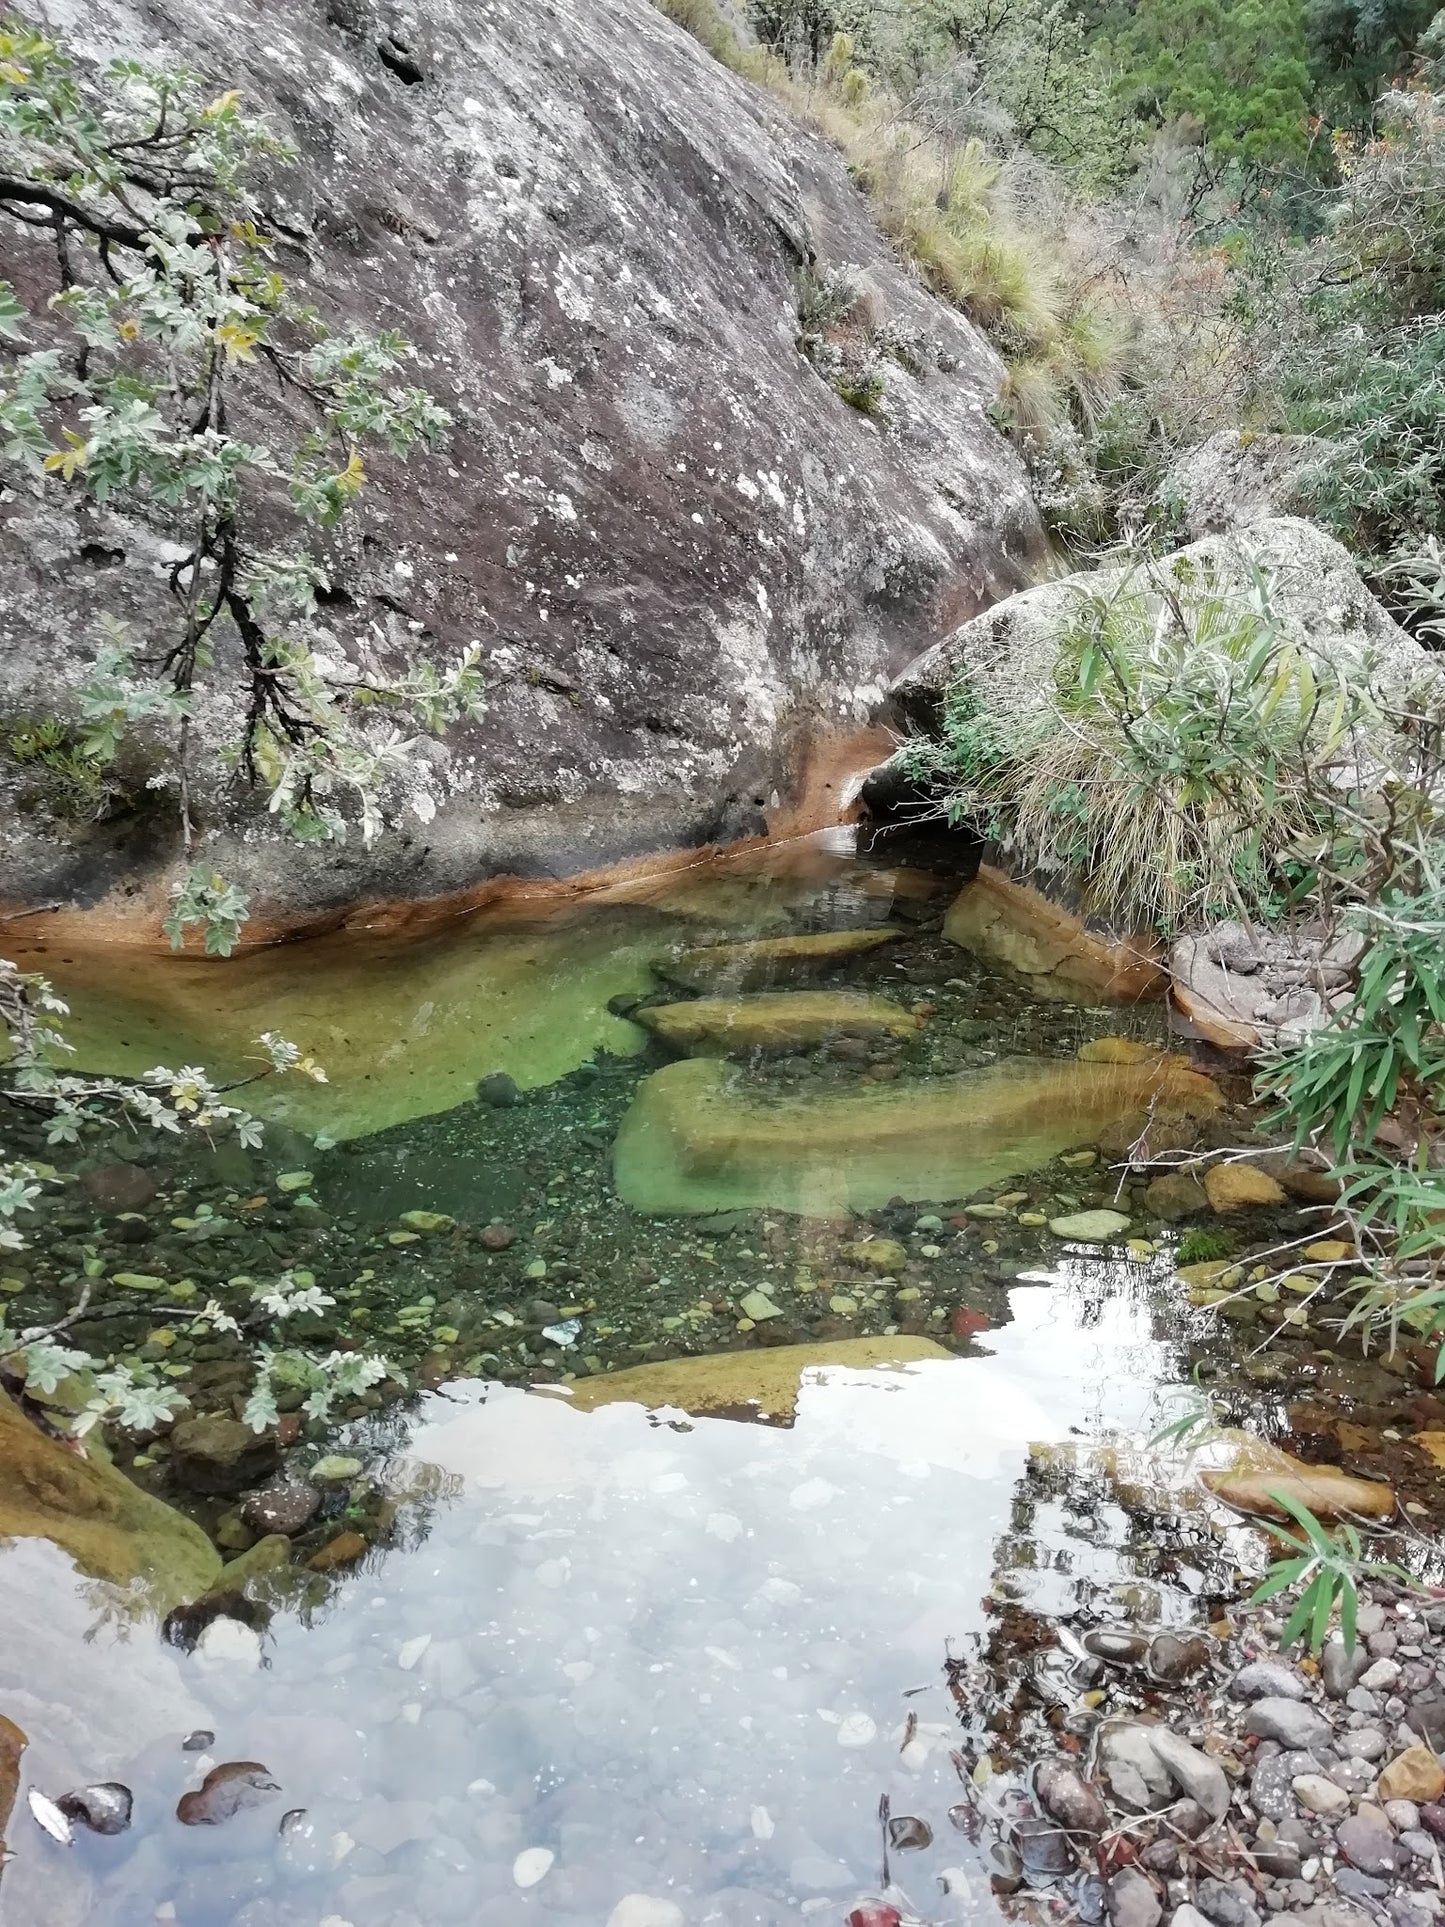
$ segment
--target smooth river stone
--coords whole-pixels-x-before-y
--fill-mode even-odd
[[[1209,1114],[1222,1103],[1215,1085],[1175,1056],[1141,1064],[1092,1064],[1069,1060],[1014,1060],[991,1068],[923,1081],[859,1086],[841,1093],[785,1098],[761,1097],[738,1088],[724,1064],[704,1058],[670,1064],[642,1081],[615,1140],[614,1170],[618,1193],[631,1208],[647,1215],[699,1215],[735,1209],[767,1208],[826,1219],[876,1209],[892,1198],[941,1202],[964,1198],[1015,1175],[1040,1168],[1064,1151],[1094,1142],[1110,1123],[1159,1099],[1174,1109]]]
[[[918,1020],[889,998],[862,992],[804,990],[733,997],[713,997],[639,1008],[632,1018],[673,1048],[704,1057],[757,1050],[788,1051],[840,1037],[912,1036],[918,1029]]]

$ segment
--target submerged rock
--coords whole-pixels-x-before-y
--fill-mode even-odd
[[[84,1453],[74,1453],[27,1421],[8,1398],[0,1393],[0,1537],[43,1537],[62,1547],[86,1573],[124,1587],[137,1586],[158,1613],[206,1593],[221,1571],[221,1557],[197,1525],[133,1484],[99,1455],[93,1441]]]
[[[1108,1810],[1096,1788],[1087,1781],[1077,1767],[1060,1758],[1040,1762],[1035,1775],[1035,1787],[1038,1799],[1049,1815],[1070,1830],[1085,1833],[1101,1833],[1111,1824]]]
[[[81,1175],[81,1187],[87,1197],[99,1210],[109,1212],[142,1212],[155,1198],[157,1188],[155,1180],[147,1170],[132,1163],[116,1161],[95,1166]]]
[[[1015,881],[990,865],[981,865],[976,877],[965,886],[945,918],[944,935],[964,949],[1004,965],[1026,977],[1031,993],[1059,1001],[1094,1003],[1102,999],[1132,1002],[1146,996],[1162,996],[1166,981],[1148,941],[1120,941],[1091,931],[1079,918],[1029,886]],[[1127,1055],[1094,1056],[1086,1061],[1139,1062],[1140,1058]]]
[[[1281,1519],[1291,1516],[1274,1495],[1280,1492],[1298,1501],[1323,1520],[1353,1513],[1376,1518],[1390,1517],[1396,1506],[1390,1486],[1354,1477],[1333,1466],[1306,1464],[1267,1442],[1244,1433],[1228,1434],[1235,1446],[1235,1459],[1228,1468],[1203,1472],[1203,1483],[1222,1500],[1244,1511]]]
[[[177,1482],[188,1490],[209,1495],[235,1495],[256,1484],[274,1469],[280,1456],[274,1434],[258,1434],[239,1420],[223,1415],[182,1418],[171,1431],[171,1467]]]
[[[216,1766],[207,1773],[200,1788],[182,1795],[176,1807],[176,1818],[185,1826],[222,1824],[237,1814],[264,1803],[281,1790],[267,1767],[255,1761],[233,1761]]]
[[[660,960],[655,967],[659,975],[680,987],[697,990],[723,988],[738,992],[752,990],[781,981],[789,981],[869,953],[898,940],[902,933],[895,925],[879,928],[819,932],[796,936],[768,938],[684,949]]]
[[[241,1514],[247,1525],[263,1535],[299,1533],[312,1521],[322,1502],[322,1496],[316,1486],[306,1479],[288,1473],[246,1494],[241,1506]]]
[[[842,1037],[911,1036],[918,1028],[916,1019],[886,997],[846,991],[797,991],[728,998],[708,998],[638,1009],[634,1019],[673,1048],[704,1056],[758,1050],[785,1052]]]
[[[954,1355],[931,1339],[901,1335],[845,1339],[817,1345],[776,1346],[662,1361],[577,1381],[569,1387],[569,1406],[585,1411],[622,1401],[650,1407],[673,1406],[691,1413],[792,1419],[803,1373],[832,1366],[855,1369],[898,1367],[921,1361],[949,1359]]]
[[[616,1136],[613,1165],[618,1189],[627,1205],[649,1215],[700,1215],[722,1210],[766,1206],[812,1217],[834,1217],[878,1207],[891,1199],[946,1201],[970,1196],[1006,1177],[1041,1167],[1064,1151],[1092,1142],[1110,1119],[1159,1099],[1208,1114],[1222,1102],[1215,1085],[1175,1057],[1164,1057],[1146,1065],[1019,1060],[978,1072],[798,1098],[766,1099],[734,1084],[723,1064],[707,1059],[677,1062],[643,1080]]]
[[[123,1783],[110,1781],[98,1783],[77,1789],[62,1796],[56,1804],[67,1819],[83,1824],[91,1831],[104,1835],[115,1835],[127,1830],[131,1823],[134,1800],[130,1790]]]
[[[1055,1236],[1075,1242],[1106,1243],[1117,1239],[1130,1229],[1131,1219],[1123,1213],[1106,1209],[1098,1209],[1063,1216],[1049,1221],[1049,1229]]]

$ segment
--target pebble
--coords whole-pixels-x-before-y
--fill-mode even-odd
[[[1009,1842],[997,1839],[990,1842],[985,1858],[993,1891],[1005,1895],[1017,1892],[1023,1882],[1024,1871],[1021,1855]]]
[[[1329,1744],[1333,1731],[1329,1722],[1313,1707],[1288,1698],[1266,1697],[1252,1703],[1245,1717],[1245,1731],[1262,1738],[1275,1739],[1288,1748],[1305,1751],[1316,1745]]]
[[[1357,1647],[1351,1652],[1346,1649],[1342,1640],[1337,1635],[1325,1643],[1320,1660],[1321,1680],[1325,1693],[1331,1698],[1342,1700],[1369,1664],[1367,1655]]]
[[[1099,1755],[1105,1776],[1116,1799],[1123,1805],[1135,1811],[1147,1811],[1168,1799],[1173,1791],[1173,1782],[1155,1750],[1148,1729],[1140,1725],[1128,1723],[1106,1728],[1100,1740]]]
[[[1303,1700],[1307,1691],[1304,1680],[1293,1670],[1273,1661],[1259,1660],[1247,1664],[1235,1673],[1229,1684],[1229,1692],[1235,1698],[1246,1701],[1268,1698]]]
[[[1305,1774],[1294,1778],[1291,1789],[1299,1803],[1310,1811],[1323,1815],[1343,1814],[1349,1810],[1351,1802],[1349,1793],[1330,1779],[1318,1774]]]
[[[210,1665],[259,1666],[262,1655],[261,1639],[255,1629],[241,1621],[222,1615],[211,1621],[202,1632],[195,1648],[195,1657]]]
[[[1417,1698],[1410,1709],[1410,1725],[1423,1742],[1437,1753],[1445,1752],[1445,1698],[1436,1695]]]
[[[293,1535],[303,1530],[315,1515],[321,1504],[321,1494],[311,1482],[293,1476],[283,1475],[254,1490],[243,1498],[240,1510],[244,1521],[258,1533]]]
[[[684,1915],[676,1903],[664,1898],[640,1894],[630,1894],[622,1898],[608,1915],[606,1927],[684,1927]]]
[[[1259,1916],[1249,1888],[1244,1885],[1208,1876],[1197,1881],[1196,1900],[1198,1908],[1220,1927],[1257,1927]]]
[[[1387,1876],[1395,1871],[1397,1855],[1395,1841],[1383,1813],[1377,1808],[1364,1806],[1341,1821],[1335,1835],[1339,1850],[1354,1868],[1366,1874]]]
[[[477,1099],[483,1105],[495,1108],[504,1108],[514,1106],[520,1101],[521,1094],[517,1083],[509,1074],[502,1072],[493,1072],[482,1077],[477,1084]]]
[[[326,1483],[341,1483],[357,1477],[363,1470],[362,1461],[358,1458],[337,1454],[324,1455],[311,1469],[311,1478]]]
[[[1379,1776],[1379,1793],[1386,1802],[1426,1804],[1437,1801],[1445,1790],[1445,1771],[1434,1753],[1422,1746],[1411,1746],[1388,1763]],[[1417,1818],[1414,1814],[1408,1824],[1415,1824]]]
[[[1157,1927],[1162,1918],[1163,1908],[1152,1884],[1146,1876],[1136,1868],[1126,1866],[1111,1877],[1106,1886],[1106,1904],[1112,1927]]]
[[[1149,1641],[1144,1635],[1119,1627],[1100,1626],[1091,1629],[1084,1634],[1081,1643],[1086,1651],[1095,1657],[1117,1664],[1137,1664],[1145,1658],[1149,1649]]]
[[[1229,1782],[1221,1766],[1187,1741],[1164,1727],[1150,1729],[1150,1737],[1156,1756],[1182,1792],[1194,1800],[1214,1821],[1222,1818],[1230,1803]]]
[[[1049,1815],[1069,1829],[1087,1833],[1101,1833],[1110,1825],[1108,1811],[1098,1792],[1073,1765],[1063,1760],[1047,1760],[1038,1765],[1034,1784],[1039,1801]]]
[[[1321,1763],[1308,1751],[1293,1751],[1282,1753],[1261,1761],[1255,1766],[1250,1785],[1250,1801],[1258,1815],[1278,1823],[1296,1816],[1297,1807],[1293,1789],[1294,1779],[1301,1775],[1321,1773]]]
[[[1261,1872],[1280,1880],[1294,1879],[1300,1875],[1302,1856],[1300,1847],[1292,1841],[1277,1838],[1270,1841],[1255,1840],[1251,1850],[1255,1861]]]
[[[1206,1918],[1195,1906],[1185,1902],[1174,1909],[1170,1918],[1169,1927],[1209,1927]]]
[[[514,1884],[519,1888],[526,1889],[537,1885],[544,1879],[554,1863],[555,1855],[551,1849],[540,1847],[530,1847],[517,1854],[514,1860],[512,1872]]]
[[[1389,1693],[1399,1683],[1402,1668],[1392,1657],[1383,1657],[1372,1661],[1357,1683],[1358,1687],[1368,1691]]]
[[[1334,1885],[1336,1892],[1351,1899],[1372,1900],[1380,1898],[1389,1892],[1390,1881],[1366,1873],[1352,1866],[1337,1868],[1334,1874]]]
[[[1385,1735],[1375,1728],[1364,1727],[1357,1730],[1349,1731],[1342,1735],[1339,1744],[1347,1754],[1367,1760],[1376,1760],[1384,1756],[1388,1745]]]
[[[1072,1214],[1050,1220],[1048,1228],[1053,1235],[1065,1240],[1088,1243],[1106,1243],[1116,1239],[1129,1229],[1131,1220],[1122,1213],[1105,1209],[1100,1209]]]

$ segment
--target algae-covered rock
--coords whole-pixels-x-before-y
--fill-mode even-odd
[[[570,1389],[569,1403],[584,1412],[612,1403],[629,1402],[651,1407],[672,1406],[695,1414],[792,1419],[804,1373],[812,1369],[832,1366],[853,1368],[896,1367],[923,1360],[948,1359],[954,1355],[931,1339],[901,1335],[840,1340],[818,1345],[776,1346],[664,1361],[578,1381]]]
[[[895,1239],[873,1238],[844,1244],[839,1249],[840,1258],[851,1264],[885,1275],[897,1274],[907,1262],[907,1249]]]
[[[634,1013],[636,1020],[673,1048],[696,1054],[713,1055],[754,1049],[788,1051],[837,1037],[910,1036],[917,1028],[916,1020],[898,1005],[881,996],[845,991],[797,991],[726,998],[712,998],[643,1008]]]
[[[42,1537],[62,1547],[87,1574],[125,1587],[136,1586],[158,1613],[206,1593],[221,1571],[221,1558],[197,1525],[133,1484],[92,1449],[76,1453],[30,1424],[7,1397],[0,1393],[0,1538]]]
[[[827,1219],[879,1207],[890,1199],[945,1201],[967,1197],[1015,1174],[1040,1168],[1065,1151],[1093,1142],[1107,1122],[1156,1099],[1206,1116],[1223,1101],[1213,1084],[1177,1058],[1162,1056],[1140,1065],[1020,1060],[951,1077],[855,1087],[844,1092],[771,1100],[737,1088],[724,1064],[704,1058],[672,1064],[643,1080],[615,1138],[614,1169],[618,1192],[633,1209],[653,1215],[692,1215],[762,1206]]]
[[[414,1209],[401,1213],[400,1223],[413,1231],[425,1234],[435,1234],[455,1229],[456,1219],[448,1214],[422,1209]]]
[[[1210,1206],[1217,1215],[1229,1215],[1245,1209],[1276,1206],[1286,1202],[1286,1193],[1276,1179],[1250,1163],[1235,1162],[1210,1166],[1204,1177],[1204,1186]]]
[[[657,973],[670,982],[694,990],[725,988],[738,993],[782,981],[790,981],[868,953],[897,940],[902,933],[896,926],[833,931],[686,948],[656,963]]]

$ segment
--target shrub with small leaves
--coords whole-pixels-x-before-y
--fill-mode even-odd
[[[225,755],[247,781],[264,783],[277,819],[301,837],[375,836],[404,770],[423,816],[436,805],[418,788],[410,737],[383,714],[429,732],[483,712],[477,644],[444,670],[424,665],[391,677],[362,672],[352,642],[317,605],[328,585],[317,537],[348,517],[366,484],[368,444],[400,459],[444,443],[450,418],[424,387],[406,379],[415,353],[395,331],[336,330],[294,295],[279,269],[255,182],[286,150],[235,89],[214,92],[195,74],[120,59],[97,73],[75,60],[60,42],[12,14],[0,21],[0,230],[47,241],[55,288],[32,308],[0,280],[0,451],[14,487],[146,517],[175,549],[167,577],[174,613],[170,631],[137,638],[111,622],[80,700],[81,754],[102,768],[137,729],[167,743],[186,847],[194,840],[198,691],[230,677],[242,719]]]

